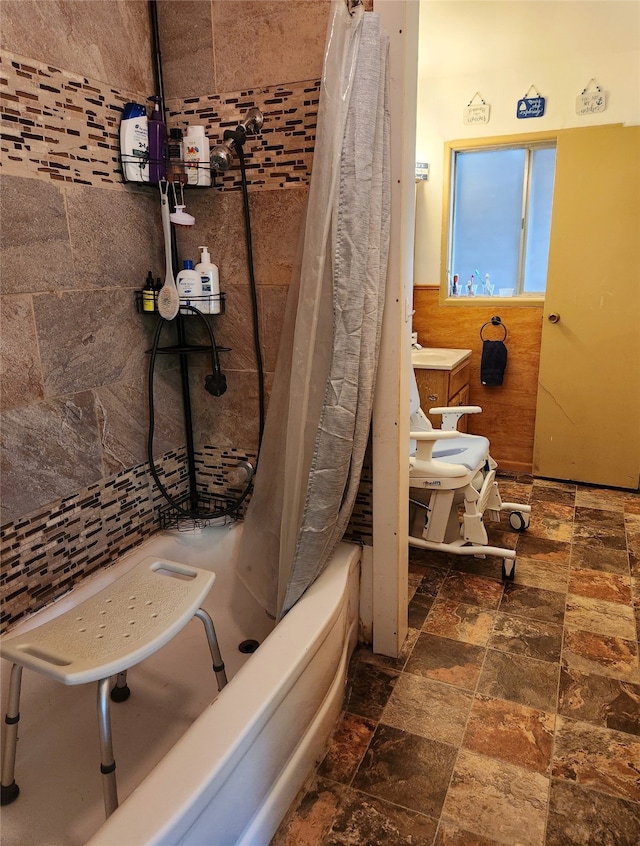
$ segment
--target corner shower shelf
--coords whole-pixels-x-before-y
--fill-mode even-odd
[[[225,313],[225,306],[226,294],[221,292],[219,295],[210,295],[199,297],[191,297],[190,302],[194,307],[199,309],[201,305],[207,305],[212,301],[216,302],[220,308],[219,312],[213,314],[203,311],[200,312],[208,317],[220,316]],[[159,315],[156,302],[154,302],[154,310],[148,311],[143,308],[143,290],[138,290],[134,292],[136,311],[141,314],[150,315]],[[184,316],[194,316],[193,312],[180,310],[180,314]]]
[[[161,347],[157,348],[156,353],[160,355],[176,354],[181,355],[187,355],[207,352],[211,352],[212,348],[210,345],[189,345],[183,346],[173,345],[175,346]],[[227,352],[231,351],[231,348],[217,346],[218,352]],[[151,350],[147,350],[147,354],[151,354]]]
[[[216,526],[234,521],[238,517],[231,514],[220,517],[185,517],[174,505],[169,504],[158,509],[159,525],[161,530],[169,530],[188,531],[198,528],[204,528],[208,526]],[[196,508],[204,513],[210,513],[216,510],[227,510],[235,504],[235,499],[223,495],[213,496],[198,493],[197,498]],[[177,504],[186,509],[193,507],[190,497],[186,494],[176,499]]]

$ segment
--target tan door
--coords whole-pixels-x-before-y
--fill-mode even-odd
[[[534,473],[540,476],[635,489],[639,487],[640,456],[640,127],[605,126],[562,131],[558,140],[549,265],[541,350],[534,452]]]

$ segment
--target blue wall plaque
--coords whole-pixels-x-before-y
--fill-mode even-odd
[[[545,98],[540,96],[530,98],[526,97],[519,100],[517,104],[516,116],[518,119],[535,118],[543,116],[545,109]]]

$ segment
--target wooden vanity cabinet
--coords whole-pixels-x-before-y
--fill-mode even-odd
[[[429,415],[429,408],[440,406],[456,406],[469,404],[469,359],[466,359],[450,370],[415,368],[415,372],[420,398],[421,407],[435,428],[441,428],[441,415]],[[458,431],[467,432],[467,416],[465,415],[459,420]]]

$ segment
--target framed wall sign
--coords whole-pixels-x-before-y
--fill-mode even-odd
[[[538,118],[543,116],[545,111],[545,105],[546,101],[532,85],[524,97],[517,101],[516,116],[519,119]]]

